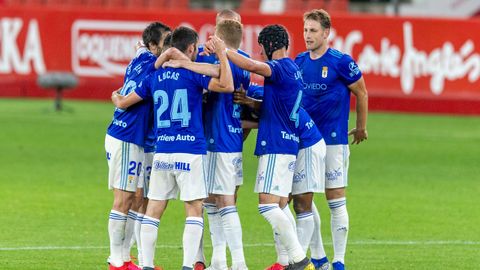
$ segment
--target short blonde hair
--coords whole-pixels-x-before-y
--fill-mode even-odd
[[[322,9],[313,9],[313,10],[306,12],[303,17],[304,22],[307,20],[314,20],[320,23],[322,27],[322,28],[327,29],[331,28],[331,20],[330,16],[327,11],[326,11]]]
[[[243,31],[243,27],[242,24],[237,21],[233,20],[224,20],[220,22],[219,22],[217,26],[216,27],[216,35],[225,42],[225,44],[229,47],[237,49],[239,48],[242,40]]]

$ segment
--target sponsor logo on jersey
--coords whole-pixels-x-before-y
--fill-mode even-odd
[[[191,171],[191,168],[190,163],[184,162],[178,162],[170,163],[162,161],[155,160],[153,164],[154,170],[167,171],[173,171],[171,170],[180,171],[187,171],[187,172]]]
[[[349,75],[350,77],[354,77],[356,75],[360,73],[360,71],[356,63],[352,61],[352,62],[349,63],[349,67],[350,71]],[[323,76],[323,71],[322,73],[322,78]]]
[[[71,32],[72,34],[72,68],[75,74],[82,76],[105,77],[109,77],[117,75],[123,75],[126,67],[130,61],[135,55],[135,45],[142,33],[148,22],[117,21],[109,20],[77,20],[73,23]]]

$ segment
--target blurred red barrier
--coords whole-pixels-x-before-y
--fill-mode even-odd
[[[353,55],[363,71],[371,99],[370,108],[374,110],[388,110],[451,113],[480,114],[480,36],[475,34],[480,32],[480,20],[460,20],[397,18],[374,16],[356,16],[334,13],[331,46]],[[108,99],[111,91],[121,85],[125,66],[134,54],[134,44],[138,40],[143,29],[150,21],[159,20],[174,27],[183,24],[196,28],[203,43],[213,32],[215,13],[194,11],[189,12],[177,11],[168,12],[152,9],[147,12],[143,9],[113,10],[97,10],[86,8],[64,8],[60,9],[7,7],[0,9],[0,96],[29,96],[40,97],[48,95],[35,85],[36,76],[47,71],[61,70],[74,72],[80,79],[79,88],[65,95],[71,98]],[[291,38],[290,57],[304,50],[302,14],[293,15],[269,16],[252,13],[246,13],[241,15],[244,26],[244,37],[242,48],[254,57],[258,56],[257,35],[264,25],[274,23],[283,24],[288,28]]]

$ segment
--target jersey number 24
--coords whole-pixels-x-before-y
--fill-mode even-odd
[[[170,120],[161,120],[161,116],[166,112],[168,108],[170,103],[167,92],[163,90],[156,90],[153,97],[156,108],[158,105],[157,112],[157,128],[167,128],[171,126],[171,121],[177,121],[181,122],[181,127],[188,127],[191,116],[191,112],[189,112],[188,99],[188,94],[187,89],[175,89],[174,94],[170,111]]]

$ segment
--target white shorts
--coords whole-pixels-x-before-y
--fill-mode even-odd
[[[303,149],[300,149],[297,157],[295,170],[293,178],[292,195],[302,194],[311,192],[316,193],[325,193],[325,168],[326,146],[324,139],[311,146]]]
[[[146,152],[148,153],[144,153],[144,159],[142,168],[137,187],[139,189],[143,189],[143,198],[147,198],[151,173],[154,152]]]
[[[349,145],[327,145],[326,152],[326,159],[325,188],[329,189],[346,187],[348,184],[348,178],[349,156],[350,154],[349,149]]]
[[[200,155],[181,153],[155,153],[153,161],[148,196],[149,199],[158,200],[165,200],[176,199],[180,192],[180,200],[185,201],[191,201],[206,198],[207,194],[204,167],[204,161],[205,155]]]
[[[141,171],[144,153],[143,147],[130,143],[119,140],[107,134],[105,138],[105,148],[107,155],[107,159],[109,170],[109,189],[113,189],[113,188],[125,191],[134,192],[136,191],[138,179]]]
[[[235,153],[211,152],[207,152],[206,164],[205,165],[206,170],[207,190],[209,194],[230,195],[234,195],[235,193],[236,186],[243,184],[242,154],[241,152]]]
[[[254,191],[257,193],[265,193],[284,197],[288,197],[292,189],[293,173],[294,175],[296,155],[276,154],[266,154],[260,156],[257,172],[256,182]]]

